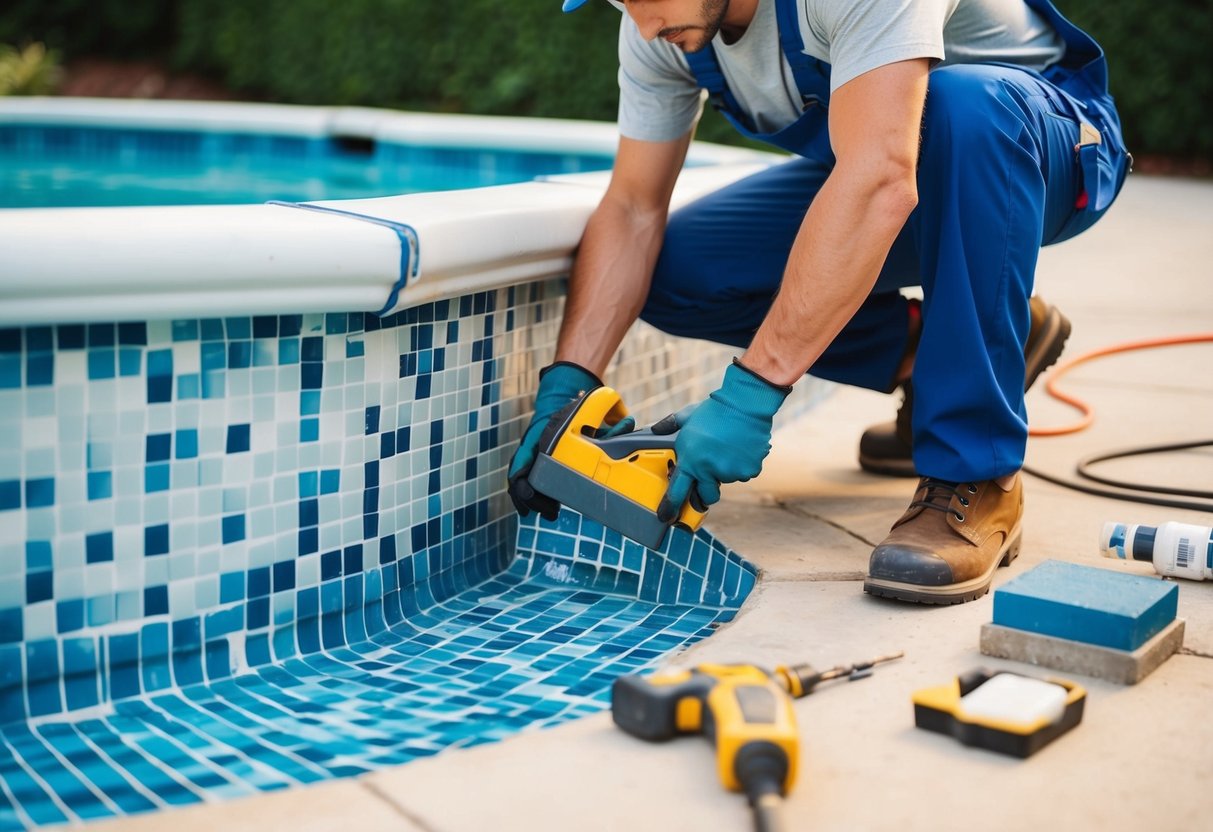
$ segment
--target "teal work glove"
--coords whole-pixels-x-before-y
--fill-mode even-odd
[[[519,514],[525,518],[532,510],[539,512],[545,519],[555,520],[560,508],[559,501],[549,496],[536,492],[530,485],[527,479],[538,452],[540,439],[552,416],[587,392],[602,386],[602,382],[591,372],[571,362],[557,362],[541,370],[533,417],[511,462],[508,473],[508,492]],[[612,435],[629,431],[634,425],[634,419],[627,417],[606,432]]]
[[[671,475],[669,487],[657,510],[658,518],[665,523],[674,522],[688,499],[693,499],[701,510],[719,501],[721,483],[745,481],[757,476],[769,451],[773,418],[792,388],[772,384],[735,360],[727,369],[721,386],[704,401],[665,418],[652,427],[654,433],[677,433],[675,448],[677,464]]]

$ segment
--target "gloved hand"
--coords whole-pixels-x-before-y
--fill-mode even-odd
[[[761,471],[763,461],[769,452],[773,417],[793,388],[774,385],[743,366],[735,358],[733,364],[726,369],[722,385],[704,401],[665,418],[653,426],[654,433],[679,432],[674,444],[678,463],[672,473],[669,487],[657,510],[658,518],[666,524],[674,521],[688,499],[696,496],[702,507],[706,508],[720,499],[720,484],[750,480]]]
[[[536,397],[533,417],[511,462],[508,473],[508,491],[518,513],[525,518],[532,510],[539,512],[545,519],[555,520],[560,508],[560,501],[534,491],[527,479],[538,452],[539,441],[552,416],[584,393],[602,386],[602,382],[592,373],[574,363],[561,361],[543,368],[539,375],[540,382]],[[634,426],[634,419],[627,417],[601,435],[613,435],[631,430]]]

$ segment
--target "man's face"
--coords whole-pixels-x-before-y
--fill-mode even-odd
[[[684,52],[696,52],[704,48],[715,36],[720,29],[729,7],[729,0],[624,0],[627,13],[636,23],[642,36],[647,40],[661,38],[676,45]]]

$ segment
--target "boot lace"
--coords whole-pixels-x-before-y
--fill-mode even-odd
[[[964,494],[976,494],[978,489],[974,483],[960,483],[927,477],[923,479],[920,488],[925,488],[924,499],[912,501],[910,507],[922,507],[947,512],[953,515],[958,522],[964,522],[965,515],[951,507],[951,501],[954,496],[963,507],[968,507],[970,502]]]

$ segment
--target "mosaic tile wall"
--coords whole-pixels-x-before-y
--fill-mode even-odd
[[[556,523],[517,523],[504,492],[503,472],[527,418],[536,370],[550,359],[564,290],[551,282],[427,304],[385,319],[362,314],[306,315],[0,329],[0,829],[133,812],[355,773],[600,710],[614,675],[644,668],[731,617],[755,581],[753,568],[705,532],[672,534],[662,554],[648,551],[566,511]],[[630,337],[609,377],[643,421],[657,418],[713,388],[729,353],[677,344],[642,325]],[[809,405],[821,388],[805,385],[800,406]]]

